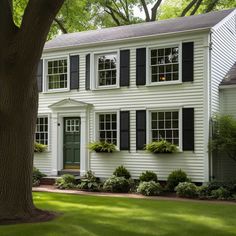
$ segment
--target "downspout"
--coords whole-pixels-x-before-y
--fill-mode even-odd
[[[212,139],[213,128],[212,111],[212,43],[212,31],[210,31],[209,38],[209,66],[208,64],[209,70],[209,105],[208,109],[209,111],[208,115],[209,119],[209,139],[208,143],[209,145]],[[214,178],[213,173],[213,157],[212,152],[209,147],[208,149],[209,163],[209,179],[211,182]]]

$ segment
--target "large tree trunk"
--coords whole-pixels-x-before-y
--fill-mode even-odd
[[[33,148],[35,127],[37,114],[38,93],[36,83],[33,85],[25,83],[21,83],[22,79],[21,77],[22,73],[21,68],[5,68],[5,71],[0,71],[0,79],[1,83],[0,90],[0,109],[1,113],[0,118],[0,168],[0,221],[6,219],[29,218],[34,212],[35,208],[33,204],[31,191],[32,187]]]
[[[33,203],[32,194],[32,176],[34,148],[34,137],[38,105],[38,93],[36,77],[36,73],[38,62],[40,58],[47,35],[54,18],[65,0],[30,0],[24,14],[21,27],[17,28],[12,20],[11,0],[0,0],[0,21],[1,25],[0,30],[0,224],[20,222],[27,222],[44,221],[54,217],[54,214],[36,209]]]

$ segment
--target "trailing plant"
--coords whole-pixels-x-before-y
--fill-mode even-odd
[[[158,153],[174,153],[178,151],[178,150],[177,146],[167,141],[162,139],[163,140],[153,142],[149,144],[147,144],[145,148],[148,152],[155,153],[155,154]]]
[[[231,116],[227,115],[222,115],[224,116],[217,116],[213,118],[213,132],[212,139],[209,146],[212,151],[218,153],[218,154],[223,153],[224,153],[230,158],[235,161],[236,161],[236,119]]]
[[[131,188],[130,181],[124,177],[118,177],[114,175],[112,176],[104,182],[103,186],[103,190],[108,192],[121,193],[126,193],[130,191],[130,186]]]
[[[113,175],[114,175],[118,177],[123,177],[127,179],[131,178],[131,175],[129,171],[122,165],[118,167],[117,167],[113,173]]]
[[[167,189],[170,191],[174,191],[176,186],[180,183],[183,182],[189,182],[190,180],[188,178],[186,173],[180,169],[178,170],[176,170],[169,174],[171,175],[168,176],[167,183]]]
[[[46,151],[47,147],[47,145],[45,145],[35,142],[34,145],[34,152],[37,153],[41,153]]]
[[[66,175],[63,175],[59,178],[57,179],[55,184],[58,189],[72,189],[76,187],[76,180],[74,176],[69,174],[64,174]]]
[[[151,171],[145,171],[147,172],[143,172],[140,176],[139,178],[140,182],[147,182],[152,181],[157,182],[158,180],[156,173],[155,173]]]
[[[179,183],[177,187],[175,189],[177,196],[181,197],[194,198],[198,197],[198,188],[194,183],[186,182],[181,182],[183,183]]]
[[[163,191],[163,189],[160,184],[154,181],[151,181],[147,182],[141,182],[138,187],[137,190],[137,192],[143,195],[148,196],[156,196],[161,195],[161,194]]]
[[[94,191],[99,191],[101,183],[100,185],[100,183],[99,179],[95,177],[95,176],[91,170],[87,171],[85,175],[81,178],[81,180],[80,184],[77,185],[77,187],[79,190]]]
[[[90,151],[94,151],[100,153],[111,153],[116,151],[116,145],[112,143],[105,142],[101,142],[100,141],[96,142],[90,143],[88,147]]]
[[[40,170],[34,167],[33,170],[33,186],[35,187],[40,185],[40,182],[42,178],[46,176],[46,175],[41,172],[42,171],[38,171]]]

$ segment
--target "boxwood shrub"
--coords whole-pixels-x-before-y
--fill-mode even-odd
[[[156,173],[155,173],[151,171],[145,171],[147,172],[143,172],[140,176],[139,178],[140,182],[147,182],[152,181],[157,182],[158,180]]]
[[[128,193],[130,190],[130,180],[129,180],[124,177],[118,177],[114,175],[112,176],[104,182],[103,186],[103,190],[107,192],[120,193]]]
[[[143,195],[148,196],[157,196],[161,195],[161,194],[163,190],[160,184],[154,181],[151,181],[147,182],[141,182],[138,187],[137,192]]]

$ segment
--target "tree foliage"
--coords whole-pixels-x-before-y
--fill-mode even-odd
[[[213,132],[211,144],[210,146],[212,150],[218,153],[226,153],[228,157],[229,157],[235,161],[236,161],[236,119],[231,116],[227,115],[222,115],[224,116],[216,116],[214,119],[213,124]]]

